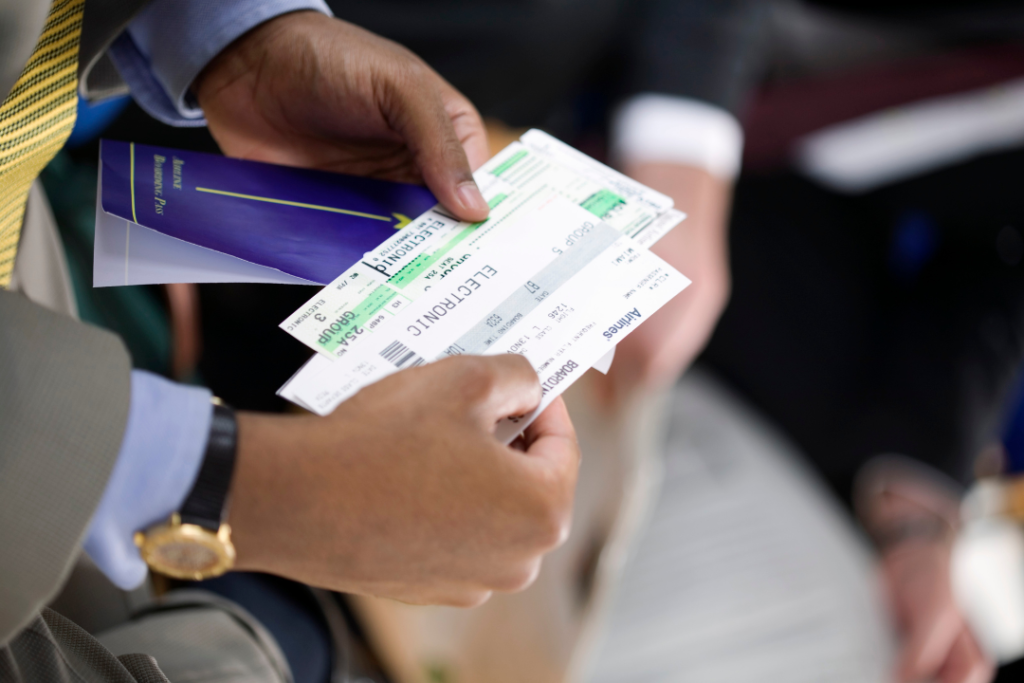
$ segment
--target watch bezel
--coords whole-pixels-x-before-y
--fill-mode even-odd
[[[143,532],[136,532],[134,540],[140,551],[142,558],[153,571],[177,579],[198,581],[223,575],[234,566],[235,550],[230,538],[231,534],[230,526],[223,522],[216,533],[196,524],[182,523],[179,516],[176,512],[168,522],[156,525]],[[207,568],[200,570],[172,566],[163,561],[156,551],[167,543],[184,543],[198,544],[216,555],[216,562]]]

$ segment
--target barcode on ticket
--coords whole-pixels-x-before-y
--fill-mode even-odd
[[[399,341],[396,340],[380,352],[380,356],[394,364],[397,368],[414,367],[424,364],[425,360]]]

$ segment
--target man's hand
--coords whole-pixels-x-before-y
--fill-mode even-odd
[[[470,174],[488,158],[486,135],[479,115],[471,103],[414,54],[394,43],[345,22],[314,12],[295,12],[272,19],[239,38],[208,65],[192,85],[214,138],[228,156],[408,182],[424,182],[446,207],[464,220],[484,220],[489,210]]]
[[[993,668],[976,641],[954,597],[951,576],[951,561],[954,538],[959,524],[959,501],[955,496],[903,467],[875,465],[873,474],[863,477],[856,496],[856,506],[864,526],[881,548],[882,577],[902,644],[894,678],[900,683],[935,680],[939,683],[986,683],[992,679]]]
[[[882,559],[883,576],[896,621],[903,640],[896,676],[900,683],[934,680],[940,683],[986,683],[992,679],[993,668],[976,641],[952,593],[950,571],[951,544],[948,540],[909,540],[886,551]]]
[[[672,197],[677,208],[689,214],[687,219],[661,239],[651,250],[692,280],[693,284],[655,314],[617,346],[615,359],[607,378],[598,383],[610,403],[619,402],[635,390],[671,384],[693,360],[707,342],[728,299],[730,287],[727,235],[728,210],[731,197],[731,183],[701,169],[665,163],[643,163],[625,167],[623,172],[638,181]]]
[[[498,419],[531,411],[542,396],[535,373],[521,356],[452,359],[396,374],[361,391],[327,418],[239,414],[239,457],[232,488],[230,516],[239,569],[265,571],[336,590],[395,598],[406,602],[475,605],[493,592],[523,589],[536,577],[542,555],[562,542],[567,534],[579,454],[571,423],[560,400],[551,406],[513,448],[500,445],[492,435]],[[192,86],[212,133],[226,155],[409,182],[423,181],[449,210],[465,220],[483,220],[489,211],[470,173],[488,157],[484,126],[472,105],[410,51],[344,22],[311,12],[297,12],[272,19],[243,36],[212,61]]]
[[[542,555],[560,544],[568,534],[579,453],[573,429],[561,400],[551,405],[513,448],[501,445],[492,434],[499,418],[527,413],[539,403],[541,392],[537,377],[524,358],[510,355],[494,357],[459,357],[400,372],[362,390],[327,418],[239,414],[239,457],[232,487],[229,519],[237,552],[237,568],[273,573],[334,590],[393,598],[411,603],[471,606],[485,601],[492,592],[525,589],[537,575]]]

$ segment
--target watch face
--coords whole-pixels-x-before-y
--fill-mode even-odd
[[[193,539],[177,539],[169,540],[157,547],[153,548],[150,554],[151,560],[156,564],[160,566],[172,567],[180,571],[190,573],[196,572],[205,573],[217,566],[221,561],[221,555],[213,549],[197,542]]]
[[[154,571],[179,579],[200,580],[221,575],[234,565],[234,549],[230,540],[230,529],[223,524],[220,532],[214,533],[198,526],[188,524],[172,523],[149,530],[140,540],[140,548],[143,558]]]

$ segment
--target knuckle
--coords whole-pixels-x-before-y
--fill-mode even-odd
[[[519,592],[524,590],[534,583],[539,573],[541,564],[540,558],[535,558],[505,572],[504,575],[493,581],[491,587],[496,591],[508,593],[512,593]]]
[[[417,87],[420,83],[419,65],[414,61],[400,54],[395,60],[394,66],[394,78],[396,85],[400,87],[403,91],[403,95],[409,92],[409,89]]]
[[[499,375],[494,365],[485,358],[472,356],[463,356],[456,359],[460,365],[458,379],[462,396],[470,402],[475,402],[489,395],[496,389],[499,382]]]
[[[433,72],[428,65],[417,56],[403,47],[400,47],[400,51],[396,57],[395,64],[400,83],[407,88],[413,88],[417,91],[422,88],[431,86]]]
[[[525,356],[518,354],[506,354],[504,357],[510,365],[516,372],[521,373],[525,376],[530,377],[536,377],[536,373],[529,361]]]
[[[398,43],[393,43],[396,51],[398,60],[409,75],[421,75],[431,70],[430,67],[418,56],[406,47]]]
[[[545,525],[543,539],[548,550],[552,550],[558,547],[565,543],[569,536],[571,528],[571,517],[569,514],[562,513],[551,516]]]
[[[471,608],[478,607],[488,601],[492,595],[492,591],[476,590],[466,590],[450,595],[442,604],[452,607],[463,608]]]
[[[517,354],[506,354],[508,355],[494,357],[501,362],[506,374],[510,379],[513,378],[523,387],[528,387],[533,399],[539,401],[541,396],[541,388],[538,376],[530,363],[524,356]]]
[[[559,502],[548,501],[539,506],[532,517],[531,522],[531,539],[534,546],[544,552],[550,551],[564,543],[568,536],[571,526],[571,516],[567,506]]]

